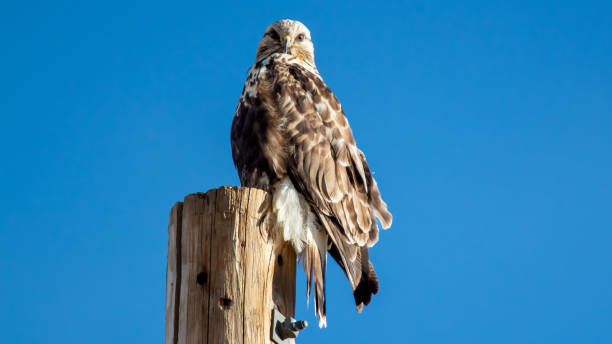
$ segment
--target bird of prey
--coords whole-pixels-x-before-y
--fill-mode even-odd
[[[236,109],[231,130],[231,144],[233,159],[242,185],[266,190],[272,193],[270,209],[275,215],[279,229],[285,240],[290,242],[301,260],[307,277],[307,299],[314,279],[315,309],[321,327],[326,326],[325,291],[327,251],[344,271],[350,283],[358,311],[370,303],[372,295],[379,291],[379,282],[369,258],[368,249],[379,240],[377,217],[385,229],[391,226],[392,216],[381,197],[377,184],[362,152],[357,146],[345,115],[339,102],[324,82],[315,66],[313,45],[310,32],[302,23],[292,20],[281,20],[271,24],[266,30],[258,46],[255,62],[251,67]]]

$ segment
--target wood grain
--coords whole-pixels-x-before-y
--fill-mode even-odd
[[[165,339],[165,343],[176,343],[176,338],[178,331],[178,315],[179,297],[181,276],[180,259],[180,241],[181,235],[180,230],[182,226],[182,217],[183,203],[177,202],[172,208],[170,212],[170,216],[168,228],[168,255],[166,281],[166,289],[165,330],[166,328]]]
[[[171,210],[169,225],[166,307],[166,344],[183,343],[219,343],[256,344],[271,343],[270,336],[272,310],[276,308],[287,316],[294,316],[296,257],[292,247],[279,236],[270,215],[266,217],[270,195],[259,189],[235,187],[222,187],[211,191],[186,196],[183,203],[178,202]]]

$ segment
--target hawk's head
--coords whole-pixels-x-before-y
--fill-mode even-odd
[[[314,66],[314,48],[311,40],[310,31],[301,22],[286,19],[274,22],[267,28],[259,44],[257,52],[256,61],[260,61],[274,53],[286,53],[294,56]]]

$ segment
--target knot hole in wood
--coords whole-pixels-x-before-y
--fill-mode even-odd
[[[207,281],[207,273],[205,272],[200,272],[197,276],[197,283],[200,285],[204,285]]]
[[[232,305],[233,303],[232,299],[231,299],[227,297],[222,297],[224,298],[220,298],[219,303],[220,308],[224,310],[228,310]]]

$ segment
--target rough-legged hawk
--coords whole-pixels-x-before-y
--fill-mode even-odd
[[[343,270],[350,281],[358,311],[370,303],[372,295],[378,292],[379,282],[368,255],[368,249],[378,241],[377,217],[385,229],[391,225],[392,217],[383,200],[362,151],[358,149],[340,103],[323,81],[314,63],[314,51],[309,30],[300,21],[280,20],[269,26],[259,44],[255,62],[250,70],[234,116],[231,132],[231,143],[233,158],[242,185],[264,189],[273,193],[271,209],[275,214],[285,240],[290,241],[301,260],[307,277],[309,295],[314,276],[315,308],[320,327],[326,325],[325,294],[325,272],[328,251]]]

